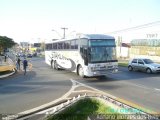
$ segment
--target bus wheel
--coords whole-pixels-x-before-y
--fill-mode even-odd
[[[82,66],[80,65],[78,69],[78,73],[80,77],[81,76],[82,78],[86,77],[84,75],[84,72]]]
[[[58,70],[58,65],[56,61],[54,61],[54,63],[53,68],[57,70]]]
[[[53,61],[52,59],[51,64],[51,65],[52,70],[54,68]]]

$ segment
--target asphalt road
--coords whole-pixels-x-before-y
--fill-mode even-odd
[[[160,74],[148,74],[141,72],[128,72],[127,68],[121,67],[119,68],[119,72],[115,74],[108,74],[106,78],[87,78],[83,79],[78,76],[74,73],[68,71],[62,70],[58,71],[52,70],[49,66],[45,64],[44,59],[40,58],[33,58],[32,61],[33,67],[32,71],[28,71],[27,76],[24,76],[22,71],[17,74],[12,76],[13,77],[6,78],[2,80],[0,78],[0,113],[16,113],[24,111],[41,105],[52,101],[60,97],[70,90],[72,84],[70,80],[72,79],[87,85],[98,89],[122,99],[129,101],[139,106],[145,107],[147,111],[152,111],[160,112],[160,101],[159,103],[160,97]]]
[[[66,71],[60,72],[53,72],[51,68],[47,65],[45,64],[44,59],[40,58],[34,58],[30,60],[33,65],[32,71],[27,71],[27,73],[24,77],[23,71],[21,71],[14,75],[7,78],[1,79],[0,80],[0,113],[7,114],[11,114],[18,113],[34,108],[52,101],[59,98],[65,94],[70,89],[72,85],[71,81],[69,81],[67,77],[64,77]]]
[[[126,67],[120,67],[119,70],[119,72],[115,74],[108,74],[106,78],[91,78],[81,79],[76,77],[72,79],[74,79],[89,86],[91,86],[98,89],[117,97],[124,100],[129,101],[129,103],[131,103],[136,106],[139,106],[145,108],[146,111],[151,112],[153,111],[156,112],[160,113],[160,74],[149,74],[142,72],[137,71],[129,72]]]

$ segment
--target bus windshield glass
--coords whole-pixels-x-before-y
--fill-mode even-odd
[[[116,60],[116,50],[115,41],[113,40],[91,40],[90,43],[90,61],[91,63],[104,62],[111,62]]]

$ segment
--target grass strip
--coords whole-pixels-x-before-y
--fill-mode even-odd
[[[100,115],[104,117],[104,119],[107,118],[108,120],[109,114],[111,118],[113,114],[115,116],[119,114],[117,113],[113,110],[114,109],[110,107],[100,101],[96,99],[85,98],[87,99],[80,100],[70,107],[69,107],[57,114],[56,114],[53,116],[48,117],[47,120],[87,120],[88,116],[93,116],[91,117],[95,116]],[[123,120],[122,118],[121,120]]]
[[[122,63],[118,63],[118,66],[127,67],[128,67],[128,63],[124,63],[126,62]]]

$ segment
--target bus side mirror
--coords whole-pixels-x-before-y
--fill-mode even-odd
[[[80,53],[83,59],[84,59],[84,50],[81,46],[80,48]]]
[[[84,64],[87,65],[88,65],[88,50],[86,48],[82,47],[80,47],[80,53],[81,55],[84,60]]]
[[[88,65],[88,53],[87,49],[84,49],[84,61],[85,65]]]

